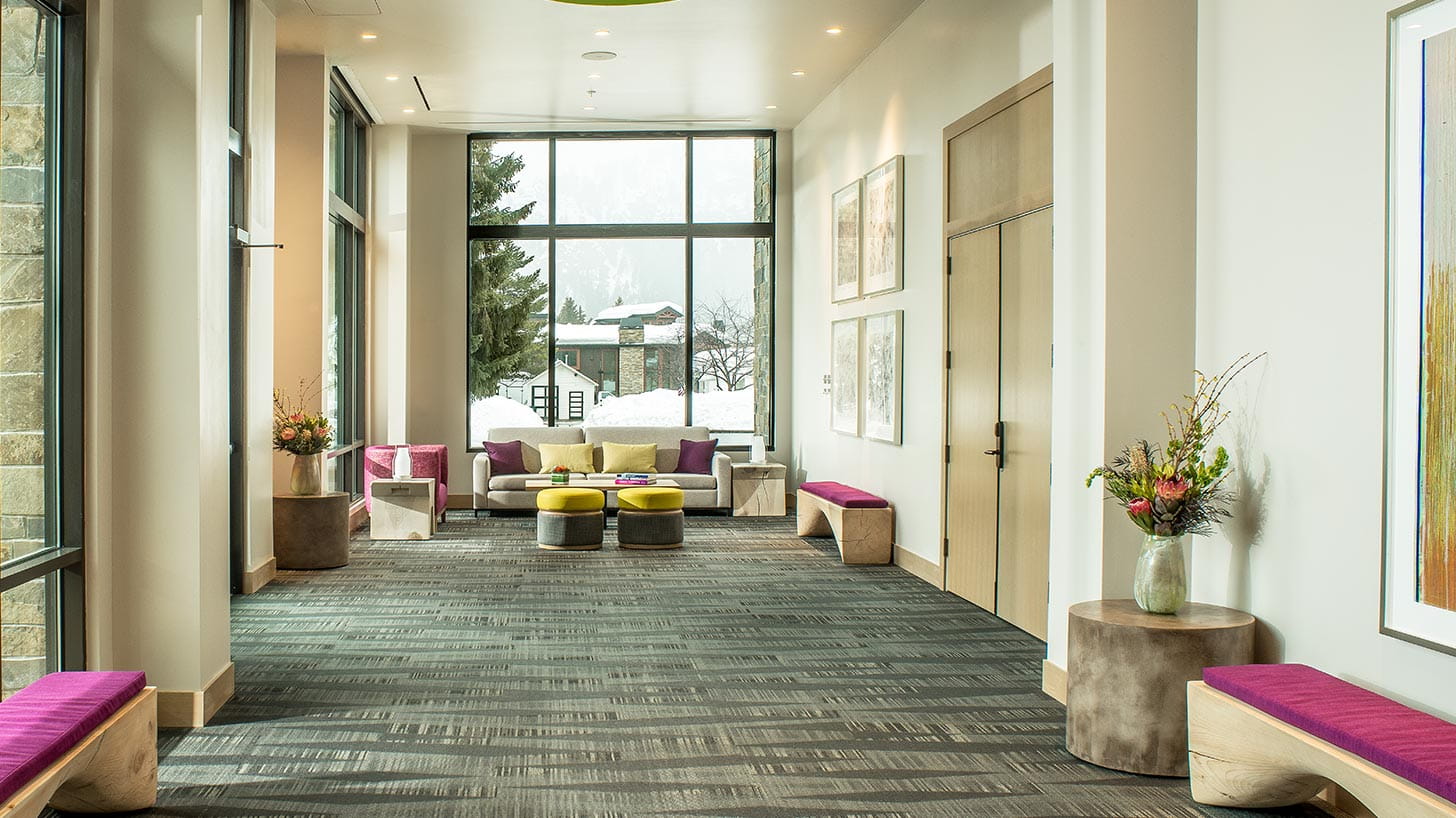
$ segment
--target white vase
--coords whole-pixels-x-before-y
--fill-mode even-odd
[[[408,445],[404,444],[396,447],[394,457],[392,470],[394,479],[408,479],[412,478],[412,462]]]
[[[1140,608],[1150,613],[1161,614],[1175,614],[1186,600],[1186,576],[1183,557],[1182,536],[1161,536],[1149,534],[1145,538],[1137,565],[1134,583],[1134,598]]]

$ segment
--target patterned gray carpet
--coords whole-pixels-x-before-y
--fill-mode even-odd
[[[939,592],[896,568],[839,565],[831,541],[795,538],[791,521],[689,517],[687,549],[676,552],[631,552],[614,548],[584,554],[536,550],[531,519],[459,519],[431,542],[355,542],[352,565],[334,571],[283,574],[268,589],[233,602],[237,695],[204,730],[163,732],[159,816],[1046,816],[1228,816],[1252,814],[1198,807],[1186,796],[1186,781],[1123,775],[1081,763],[1063,750],[1063,708],[1038,691],[1042,645],[964,601]]]

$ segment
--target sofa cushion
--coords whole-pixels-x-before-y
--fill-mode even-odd
[[[657,449],[656,444],[623,444],[605,441],[601,444],[603,460],[601,471],[607,473],[657,473],[656,463]]]
[[[543,443],[540,447],[541,464],[538,473],[549,473],[559,466],[564,466],[572,472],[585,474],[594,471],[592,460],[593,447],[588,443],[572,444],[557,444]]]
[[[581,427],[542,427],[506,427],[492,428],[487,431],[486,440],[494,442],[503,442],[517,440],[522,441],[522,457],[525,470],[532,473],[539,472],[541,465],[539,446],[544,443],[560,444],[585,443]]]
[[[503,442],[485,441],[483,445],[490,461],[490,472],[492,476],[525,474],[527,470],[522,455],[522,441],[517,440]]]
[[[706,440],[709,436],[709,428],[701,426],[597,426],[582,428],[586,442],[592,443],[597,449],[595,460],[599,471],[604,471],[601,448],[601,444],[606,441],[625,444],[642,444],[651,443],[657,446],[656,468],[658,472],[676,471],[679,457],[679,441],[683,439],[696,440]]]
[[[1456,725],[1301,664],[1280,665],[1249,665],[1205,668],[1203,678],[1207,684],[1312,735],[1351,752],[1450,801],[1456,801]]]
[[[712,463],[718,440],[710,440],[696,441],[684,439],[679,441],[679,460],[674,470],[679,473],[698,474],[710,474],[712,470]]]
[[[800,485],[800,490],[819,497],[844,508],[884,508],[890,506],[886,500],[870,493],[833,481],[823,481],[821,482],[805,482]]]
[[[492,474],[488,486],[490,491],[524,491],[528,489],[525,484],[527,480],[538,480],[543,479],[540,474],[528,474],[496,475]]]
[[[12,796],[104,722],[145,687],[145,675],[140,672],[63,672],[47,675],[0,703],[0,804]]]

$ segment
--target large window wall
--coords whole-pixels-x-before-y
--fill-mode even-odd
[[[362,214],[367,210],[368,182],[367,117],[342,82],[335,78],[330,99],[329,140],[329,267],[326,280],[326,356],[321,394],[323,412],[330,419],[335,432],[335,449],[329,453],[328,480],[333,490],[363,496],[365,336],[364,316],[366,223]]]
[[[474,135],[470,141],[467,393],[471,445],[478,446],[492,427],[542,425],[705,425],[727,445],[745,445],[755,433],[772,440],[774,265],[774,138],[771,132]]]
[[[49,671],[84,667],[82,560],[82,365],[80,313],[82,133],[81,128],[84,34],[80,5],[0,0],[0,109],[4,138],[0,148],[0,699]]]

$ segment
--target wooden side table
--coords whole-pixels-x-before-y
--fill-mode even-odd
[[[1174,616],[1149,614],[1139,609],[1133,600],[1100,600],[1075,604],[1069,611],[1067,714],[1067,750],[1079,758],[1104,767],[1145,775],[1188,776],[1186,687],[1189,681],[1200,679],[1204,667],[1252,663],[1255,618],[1246,612],[1210,605],[1189,602]]]
[[[351,496],[343,491],[311,496],[274,495],[274,552],[277,568],[287,570],[310,570],[345,566],[349,561],[349,515]]]
[[[429,540],[436,531],[436,480],[432,478],[378,478],[371,483],[372,509],[370,515],[370,539],[405,540]]]
[[[786,466],[778,463],[752,464],[735,462],[731,465],[733,516],[784,516],[786,512]]]

